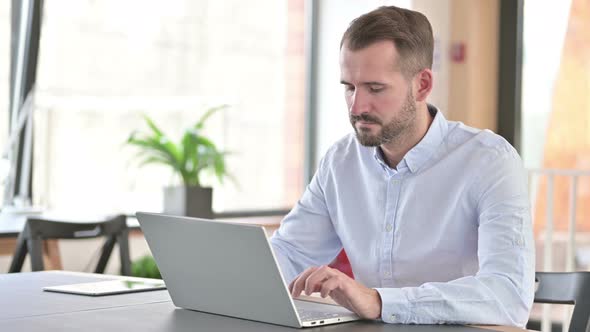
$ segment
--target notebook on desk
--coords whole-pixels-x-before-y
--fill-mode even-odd
[[[292,299],[283,278],[263,228],[259,226],[215,221],[203,219],[137,212],[136,216],[165,282],[173,302],[178,307],[205,312],[300,328],[347,322],[359,319],[357,315],[343,307],[337,305]]]

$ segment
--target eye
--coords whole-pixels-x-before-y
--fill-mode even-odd
[[[378,93],[384,90],[384,87],[379,85],[373,85],[369,86],[369,89],[371,93]]]
[[[346,84],[344,86],[345,91],[348,92],[353,92],[355,89],[356,88],[352,85]]]

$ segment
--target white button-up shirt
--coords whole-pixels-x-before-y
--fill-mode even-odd
[[[382,300],[382,320],[389,323],[435,324],[440,323],[468,323],[525,326],[534,297],[534,249],[525,172],[517,152],[501,137],[487,130],[481,131],[457,122],[447,121],[441,112],[428,105],[434,119],[425,137],[407,153],[394,170],[384,162],[379,148],[362,146],[352,133],[332,146],[321,161],[317,171],[302,197],[271,238],[271,243],[285,279],[288,283],[308,267],[329,264],[344,247],[357,281],[378,291]]]

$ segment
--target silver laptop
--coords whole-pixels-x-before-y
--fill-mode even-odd
[[[309,301],[293,300],[284,281],[268,240],[262,227],[253,225],[238,224],[202,219],[137,212],[137,218],[164,280],[173,302],[177,307],[298,328],[339,323],[360,319],[357,315],[341,306]]]

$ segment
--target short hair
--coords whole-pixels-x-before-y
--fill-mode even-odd
[[[340,48],[344,46],[353,51],[362,49],[376,42],[389,40],[393,42],[399,54],[398,66],[400,71],[409,79],[425,68],[432,68],[434,42],[432,28],[426,16],[419,12],[392,6],[382,6],[353,20],[342,37]]]

